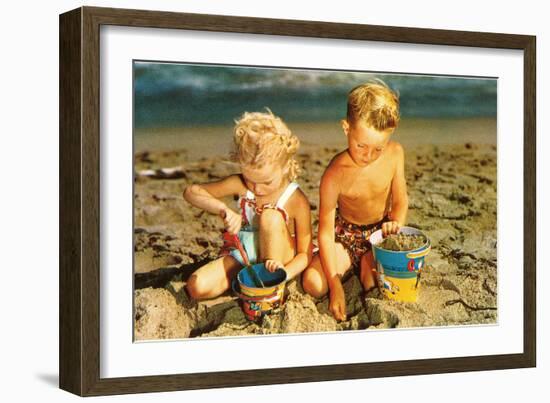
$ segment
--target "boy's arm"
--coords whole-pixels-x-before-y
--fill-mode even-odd
[[[240,228],[241,221],[240,216],[227,206],[220,198],[225,196],[239,194],[243,191],[244,187],[240,178],[238,175],[232,175],[219,181],[203,184],[193,184],[184,189],[183,196],[185,200],[194,206],[202,209],[212,214],[218,215],[222,217],[229,232],[233,233],[237,233]]]
[[[385,235],[389,233],[396,233],[399,229],[399,228],[405,224],[408,211],[408,201],[407,188],[404,170],[404,152],[403,148],[400,144],[396,143],[396,167],[394,177],[393,176],[391,187],[392,201],[390,219],[395,223],[392,228],[383,228]]]
[[[321,180],[320,189],[320,199],[319,228],[318,235],[320,251],[320,258],[323,270],[327,279],[329,290],[330,303],[329,308],[336,320],[344,320],[346,316],[345,296],[340,277],[336,273],[336,257],[334,228],[336,207],[339,193],[338,180],[336,172],[331,170],[330,165]]]

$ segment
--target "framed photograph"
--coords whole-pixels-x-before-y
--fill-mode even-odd
[[[535,36],[517,35],[83,7],[60,15],[60,388],[84,396],[530,367],[536,366],[535,189]]]

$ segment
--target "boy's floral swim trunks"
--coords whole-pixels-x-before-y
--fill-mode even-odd
[[[360,260],[363,255],[372,249],[372,246],[369,241],[370,235],[382,227],[382,223],[388,220],[387,216],[377,223],[366,225],[361,225],[348,222],[342,217],[340,215],[338,210],[336,210],[335,225],[335,241],[341,243],[348,253],[352,262],[352,267],[356,270],[360,268]]]

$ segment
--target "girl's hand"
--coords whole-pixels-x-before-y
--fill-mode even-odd
[[[225,227],[228,232],[232,234],[237,234],[241,228],[242,223],[242,219],[241,215],[228,208],[223,209],[225,210],[221,210],[220,215],[224,222]]]
[[[273,272],[280,268],[283,269],[284,269],[284,265],[280,262],[276,260],[271,259],[267,259],[265,262],[265,266],[266,268],[269,272]]]
[[[382,232],[384,237],[391,234],[397,234],[399,231],[401,227],[397,221],[387,221],[389,222],[384,222],[382,225]]]

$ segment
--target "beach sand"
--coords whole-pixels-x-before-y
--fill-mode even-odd
[[[408,225],[422,229],[431,240],[432,250],[426,259],[427,266],[423,271],[417,303],[403,303],[383,299],[377,290],[365,295],[355,274],[344,283],[348,316],[346,321],[337,323],[328,312],[328,297],[317,301],[304,293],[299,281],[293,280],[287,284],[286,299],[281,309],[258,323],[247,322],[235,297],[230,291],[218,298],[198,303],[189,299],[184,289],[185,283],[193,271],[218,255],[221,245],[222,222],[219,218],[192,207],[183,200],[182,191],[187,185],[218,179],[236,171],[237,167],[227,161],[227,144],[222,151],[199,144],[191,150],[189,141],[182,141],[182,135],[158,137],[156,142],[136,140],[135,173],[153,169],[178,167],[180,174],[170,179],[136,175],[134,198],[134,252],[135,340],[198,337],[250,335],[390,328],[484,324],[495,324],[497,320],[497,177],[496,128],[493,119],[467,122],[412,122],[396,139],[404,144],[406,152],[406,174],[409,197]],[[317,144],[313,135],[299,135],[303,140],[299,159],[303,171],[298,181],[310,200],[314,233],[318,224],[318,186],[321,175],[333,155],[346,147],[338,125],[312,125],[304,125],[299,129],[319,133]],[[453,135],[437,136],[442,130],[453,130]],[[197,142],[195,134],[186,138]]]

